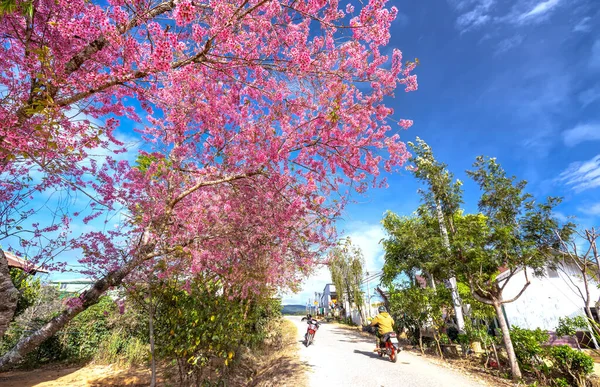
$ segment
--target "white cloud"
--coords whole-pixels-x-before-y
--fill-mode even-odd
[[[564,213],[557,211],[553,211],[553,214],[556,219],[560,222],[564,223],[568,221],[569,221],[569,217],[564,214]]]
[[[522,43],[524,39],[522,35],[516,35],[510,38],[504,39],[498,43],[497,48],[495,52],[496,55],[502,54],[508,51],[513,48],[518,46]]]
[[[600,153],[588,161],[582,162],[574,162],[570,164],[566,170],[562,172],[556,180],[557,182],[561,182],[570,187],[577,192],[580,192],[589,189],[600,187]]]
[[[600,99],[600,85],[596,85],[596,86],[590,88],[582,92],[578,95],[578,99],[580,103],[581,103],[583,108],[587,107],[590,104],[594,102],[599,99]]]
[[[600,202],[587,207],[580,209],[580,211],[588,214],[595,215],[599,215],[600,217]]]
[[[579,124],[571,129],[567,130],[563,132],[563,140],[565,145],[571,147],[583,142],[590,141],[600,140],[600,123],[587,123],[585,124]]]
[[[382,246],[379,242],[386,236],[381,225],[377,224],[370,224],[362,222],[356,222],[351,225],[352,231],[347,234],[350,238],[353,245],[360,247],[364,257],[366,270],[370,272],[380,271],[384,263],[383,258],[384,254]]]
[[[557,6],[560,0],[547,0],[537,4],[534,8],[529,11],[524,13],[519,16],[519,20],[523,21],[532,17],[539,16],[545,14]]]
[[[450,1],[450,4],[458,11],[463,13],[456,19],[456,25],[463,33],[469,30],[483,25],[491,21],[490,11],[496,0],[464,0],[462,1]],[[466,9],[471,9],[467,12],[464,12]]]
[[[574,32],[590,32],[592,28],[592,26],[588,23],[591,19],[591,17],[587,16],[589,17],[584,17],[573,29]]]
[[[315,292],[322,292],[326,284],[331,283],[331,276],[328,267],[324,265],[320,265],[315,271],[303,284],[301,290],[297,293],[288,293],[282,294],[282,303],[285,305],[306,305],[309,300],[312,302],[315,297]]]

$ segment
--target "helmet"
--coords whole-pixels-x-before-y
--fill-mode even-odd
[[[309,319],[312,318],[311,314],[307,314],[307,318]]]
[[[385,307],[386,306],[379,306],[378,308],[378,312],[380,313],[384,312],[388,312],[387,311]]]

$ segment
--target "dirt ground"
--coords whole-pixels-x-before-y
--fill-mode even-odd
[[[254,352],[247,352],[237,370],[231,370],[235,376],[226,384],[231,387],[242,386],[262,387],[279,386],[305,387],[307,382],[306,375],[306,368],[299,358],[296,340],[298,332],[296,326],[284,318],[279,328],[281,339],[275,344]],[[115,365],[105,365],[89,364],[84,366],[74,367],[68,367],[56,365],[28,371],[22,370],[0,373],[0,387],[75,387],[114,386],[148,386],[150,382],[150,370],[143,368],[128,368]],[[158,386],[174,386],[178,383],[166,381],[159,377]],[[159,375],[167,370],[163,368]]]
[[[89,386],[148,386],[150,379],[150,371],[142,369],[129,369],[123,368],[113,365],[85,365],[87,366],[63,368],[56,366],[27,371],[15,371],[0,374],[0,385],[4,387],[38,387]]]

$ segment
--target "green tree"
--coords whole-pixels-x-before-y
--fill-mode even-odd
[[[385,284],[391,285],[400,273],[405,273],[413,283],[416,274],[423,274],[428,277],[430,286],[435,288],[435,277],[439,280],[449,276],[450,269],[449,260],[445,255],[445,250],[442,244],[436,220],[420,207],[416,214],[412,216],[400,216],[390,211],[386,212],[382,221],[383,226],[387,233],[387,237],[382,242],[385,260],[382,279]]]
[[[561,244],[554,231],[559,229],[558,222],[553,218],[552,211],[560,202],[559,198],[548,197],[545,202],[537,203],[530,194],[525,192],[527,181],[516,181],[515,176],[509,177],[495,159],[479,156],[474,164],[475,169],[466,173],[477,182],[482,192],[479,202],[481,214],[461,216],[453,243],[454,257],[452,264],[469,285],[474,298],[483,303],[493,306],[502,331],[502,337],[507,351],[513,379],[521,379],[521,372],[516,359],[507,322],[501,306],[514,301],[520,297],[530,284],[529,271],[536,275],[544,275],[544,269],[554,260],[553,251]],[[525,276],[525,283],[515,296],[508,299],[504,297],[504,290],[512,278],[521,273]]]
[[[556,331],[557,336],[561,337],[568,336],[573,337],[576,343],[578,350],[582,351],[576,334],[578,330],[588,330],[588,322],[586,318],[582,316],[576,316],[574,317],[569,317],[559,318],[559,322]]]
[[[363,295],[361,290],[362,274],[364,270],[364,260],[361,249],[359,247],[352,245],[350,238],[346,238],[343,242],[341,241],[330,251],[329,268],[331,275],[332,281],[342,302],[347,301],[350,308],[354,302],[357,307],[361,316],[363,316],[362,306],[363,304]]]
[[[414,163],[413,173],[415,177],[427,186],[427,190],[419,190],[424,203],[423,210],[427,210],[430,216],[437,219],[443,250],[447,257],[450,253],[450,240],[456,232],[454,225],[454,216],[459,212],[462,201],[462,183],[458,180],[454,180],[453,174],[447,169],[447,165],[436,160],[429,145],[417,137],[415,143],[409,142],[409,146],[413,149],[414,155],[410,160]],[[456,277],[451,269],[451,274],[445,281],[446,285],[451,291],[454,310],[459,330],[464,331],[465,324],[462,309],[462,303],[457,285]]]
[[[537,203],[525,190],[526,182],[508,176],[495,159],[478,157],[474,165],[475,169],[467,172],[481,188],[482,194],[479,203],[480,214],[464,214],[453,208],[452,223],[452,237],[450,241],[450,253],[445,251],[445,241],[434,221],[435,217],[430,211],[419,210],[413,217],[401,218],[388,213],[382,222],[389,236],[384,242],[386,253],[384,271],[387,281],[402,272],[407,273],[427,272],[436,273],[440,279],[448,279],[453,275],[469,286],[473,299],[493,307],[500,325],[511,368],[513,378],[520,379],[521,373],[515,355],[507,323],[501,306],[519,298],[530,284],[530,274],[543,275],[545,267],[553,262],[556,249],[561,246],[558,235],[566,232],[567,226],[560,227],[552,215],[552,210],[561,200],[557,198],[548,198],[544,203]],[[504,291],[510,281],[517,275],[525,275],[525,285],[513,296],[505,299]]]
[[[395,316],[399,316],[398,321],[398,326],[409,329],[418,341],[421,352],[423,352],[423,345],[421,332],[421,328],[426,327],[430,329],[437,346],[438,353],[443,358],[443,353],[440,345],[441,335],[441,330],[444,325],[444,311],[452,307],[452,301],[450,291],[444,287],[432,288],[424,288],[415,283],[413,283],[408,286],[398,289],[392,288],[390,302],[390,310]]]

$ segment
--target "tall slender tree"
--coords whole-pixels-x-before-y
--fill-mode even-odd
[[[365,319],[362,306],[364,302],[363,295],[361,288],[362,278],[362,274],[364,271],[364,259],[360,247],[353,246],[349,237],[342,241],[331,250],[328,264],[332,280],[335,286],[337,292],[343,302],[347,302],[347,304],[351,309],[353,304],[356,305],[363,320]]]
[[[453,220],[462,203],[462,183],[458,180],[454,180],[453,174],[447,170],[447,165],[436,160],[430,146],[417,136],[416,143],[408,142],[414,153],[410,160],[415,165],[412,169],[415,177],[428,186],[426,190],[420,190],[424,204],[433,216],[437,218],[443,245],[449,255],[450,253],[450,239],[456,232]],[[464,331],[465,325],[462,307],[462,302],[459,294],[455,275],[451,275],[446,281],[446,285],[451,291],[457,325],[460,331]]]

